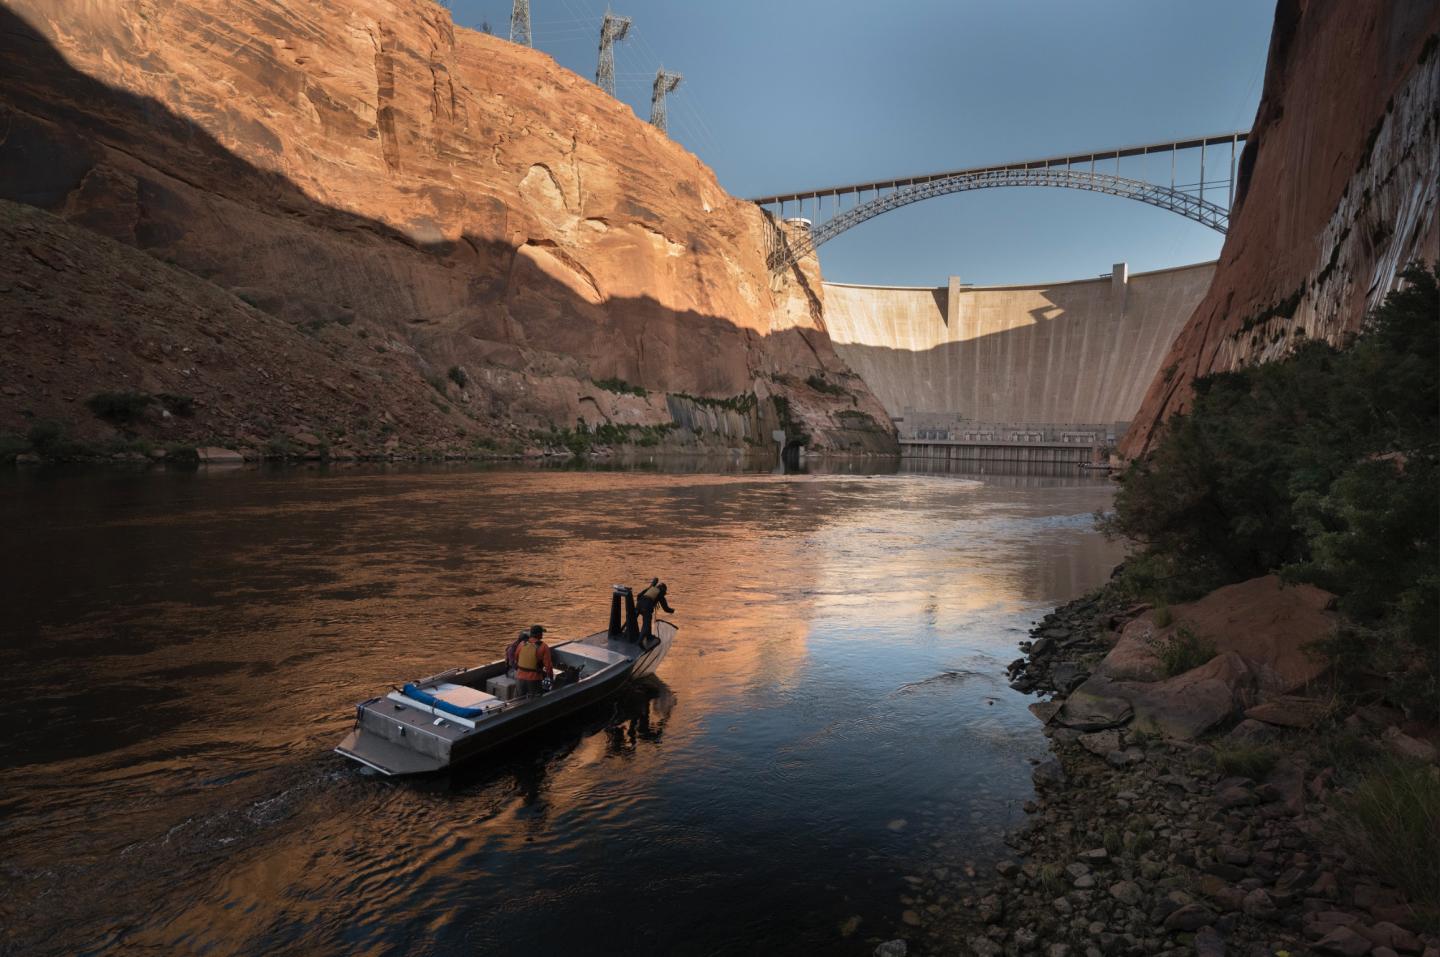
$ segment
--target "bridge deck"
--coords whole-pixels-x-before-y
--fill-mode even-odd
[[[948,178],[1004,170],[1020,170],[1076,166],[1129,157],[1225,145],[1237,148],[1248,139],[1248,131],[1236,131],[1202,137],[1076,153],[995,165],[983,166],[866,182],[837,185],[754,198],[749,201],[762,206],[822,197],[906,187]]]

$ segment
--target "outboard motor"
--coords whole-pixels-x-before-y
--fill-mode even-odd
[[[624,636],[627,640],[636,641],[639,636],[639,629],[638,616],[633,593],[630,588],[626,586],[625,593],[625,605],[626,623],[624,629]]]
[[[608,633],[610,637],[620,637],[622,633],[621,603],[623,595],[628,607],[628,613],[623,621],[628,625],[633,626],[634,612],[634,601],[632,592],[629,586],[617,584],[612,586],[612,599],[608,627]]]

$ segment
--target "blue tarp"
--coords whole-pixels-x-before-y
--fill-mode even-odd
[[[423,690],[412,683],[406,683],[401,692],[406,696],[440,710],[465,718],[473,718],[483,715],[487,709],[481,707],[475,708],[456,705]]]

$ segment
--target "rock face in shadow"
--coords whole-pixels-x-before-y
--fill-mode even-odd
[[[670,441],[769,446],[771,429],[784,426],[820,447],[893,451],[894,438],[881,406],[835,354],[825,329],[814,268],[772,282],[763,262],[767,225],[759,209],[728,196],[701,162],[590,83],[536,51],[452,25],[447,9],[426,0],[320,0],[299,8],[272,0],[146,0],[18,0],[4,9],[0,45],[0,198],[34,205],[191,273],[317,339],[348,365],[350,353],[386,349],[409,359],[408,375],[441,393],[455,441],[576,425],[671,427]],[[681,395],[753,406],[734,436],[675,429],[667,398]],[[23,416],[5,399],[2,428]],[[303,408],[310,388],[301,381],[294,399]]]
[[[1231,225],[1210,290],[1175,342],[1158,375],[1120,449],[1128,457],[1145,453],[1164,419],[1189,407],[1194,378],[1284,356],[1301,336],[1341,343],[1396,284],[1398,272],[1410,261],[1440,258],[1440,131],[1435,105],[1440,99],[1440,5],[1379,0],[1279,0],[1263,91],[1252,134],[1241,160]]]

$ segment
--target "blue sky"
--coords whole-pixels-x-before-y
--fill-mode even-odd
[[[1260,0],[1217,0],[1203,4],[1163,0],[1010,0],[1001,2],[810,0],[612,0],[616,12],[634,18],[633,38],[617,46],[617,95],[648,119],[650,82],[660,63],[686,76],[670,103],[671,135],[712,167],[733,195],[746,196],[1249,128],[1258,102],[1274,6]],[[1216,258],[1222,237],[1201,225],[1133,201],[1063,189],[981,190],[918,203],[865,223],[820,248],[827,280],[941,286],[951,274],[979,284],[1050,281],[1099,275],[1121,260],[1136,272]],[[585,77],[593,78],[602,0],[531,0],[535,45]],[[508,31],[511,0],[451,0],[455,23],[476,28],[486,19],[500,36]]]

